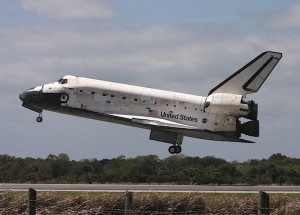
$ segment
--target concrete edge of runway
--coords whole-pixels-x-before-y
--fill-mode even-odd
[[[84,192],[124,192],[128,191],[137,192],[168,192],[189,193],[193,192],[198,193],[257,193],[260,191],[271,193],[300,193],[300,186],[242,186],[232,185],[228,186],[204,185],[150,185],[140,184],[136,185],[130,184],[8,184],[2,183],[4,184],[0,184],[0,190],[25,191],[27,191],[30,187],[38,191],[45,191],[49,192],[53,191]]]

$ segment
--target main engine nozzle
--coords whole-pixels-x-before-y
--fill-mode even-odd
[[[247,103],[249,110],[248,114],[244,116],[244,118],[252,120],[257,120],[258,112],[258,104],[256,103],[252,100],[250,101],[247,102]]]

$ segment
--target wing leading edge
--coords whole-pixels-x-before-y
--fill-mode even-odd
[[[112,116],[130,120],[134,123],[142,124],[149,127],[149,128],[154,127],[178,128],[178,129],[182,128],[183,129],[197,129],[196,127],[178,123],[163,119],[151,117],[141,116],[130,115],[114,114],[108,114]]]
[[[243,95],[245,98],[247,94],[254,93],[258,91],[264,82],[268,77],[274,68],[282,57],[282,53],[276,52],[268,51],[261,54],[254,59],[232,75],[210,91],[209,95],[216,93],[225,93]]]

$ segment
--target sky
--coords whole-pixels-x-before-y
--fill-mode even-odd
[[[182,154],[189,156],[213,156],[232,161],[243,161],[267,158],[276,152],[292,157],[299,157],[299,139],[300,103],[299,99],[300,61],[300,1],[255,0],[110,0],[0,0],[0,81],[1,87],[0,126],[0,153],[20,157],[38,157],[45,158],[50,154],[66,153],[74,160],[97,158],[97,159],[114,158],[122,155],[129,157],[156,155],[163,159],[169,156],[167,144],[149,140],[150,131],[141,129],[43,111],[43,123],[35,123],[36,113],[22,107],[18,97],[19,93],[31,87],[55,81],[65,75],[75,75],[109,81],[205,96],[210,90],[262,52],[270,50],[284,53],[283,57],[257,94],[247,95],[247,100],[253,100],[259,104],[260,138],[242,137],[255,141],[255,144],[246,144],[209,141],[184,137]]]

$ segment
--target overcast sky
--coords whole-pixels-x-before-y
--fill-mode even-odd
[[[299,83],[300,79],[300,1],[260,0],[214,0],[33,0],[0,0],[0,59],[1,105],[0,109],[1,125],[0,153],[23,157],[45,157],[49,154],[67,153],[71,159],[95,158],[99,159],[116,157],[122,155],[129,157],[154,154],[162,158],[169,156],[167,144],[148,140],[150,131],[43,111],[44,120],[42,124],[35,123],[36,113],[22,107],[18,96],[20,92],[34,86],[52,82],[67,74],[75,75],[110,81],[206,96],[211,89],[262,52],[268,50],[283,52],[283,57],[268,79],[257,94],[251,94],[246,99],[255,101],[259,104],[260,138],[244,138],[256,141],[256,144],[245,144],[209,141],[184,137],[183,154],[190,156],[213,156],[224,158],[229,161],[267,158],[274,153],[281,153],[291,157],[299,157],[300,139],[299,125],[300,117]]]

